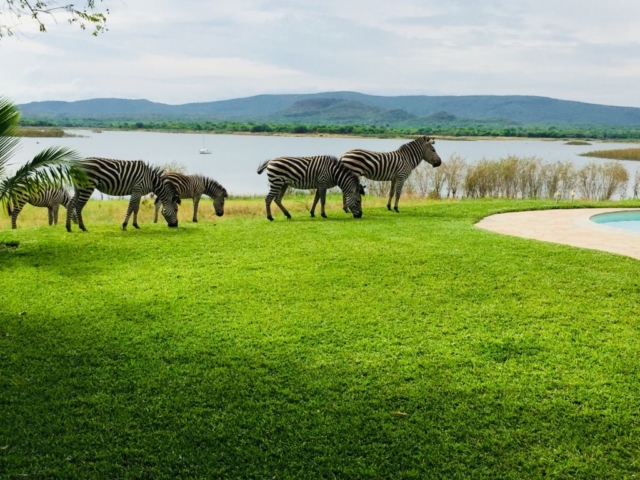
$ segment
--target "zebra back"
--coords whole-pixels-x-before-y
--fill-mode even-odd
[[[359,149],[348,151],[341,157],[340,161],[358,176],[363,176],[370,179],[384,181],[395,180],[398,176],[406,177],[423,159],[435,166],[439,166],[441,161],[433,146],[433,139],[427,136],[421,136],[391,152],[377,152]]]
[[[272,185],[277,184],[285,184],[304,189],[319,188],[329,189],[336,185],[333,176],[332,168],[337,162],[336,157],[326,156],[316,156],[312,157],[281,157],[269,160],[262,163],[258,170],[259,174],[266,170],[269,180]]]

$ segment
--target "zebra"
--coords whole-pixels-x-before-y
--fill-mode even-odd
[[[325,211],[326,191],[338,185],[342,190],[346,205],[352,213],[355,218],[362,218],[361,199],[363,189],[356,176],[341,164],[335,156],[316,156],[312,157],[281,157],[264,161],[259,167],[256,173],[261,174],[266,170],[270,186],[270,190],[265,199],[267,218],[272,222],[271,203],[273,199],[287,218],[291,220],[291,216],[281,202],[288,186],[304,189],[317,189],[310,213],[311,217],[315,217],[315,209],[319,199],[321,203],[321,217],[327,218]]]
[[[174,187],[163,178],[163,172],[160,168],[149,165],[142,161],[128,161],[99,158],[88,158],[80,162],[87,176],[87,181],[85,185],[75,185],[75,194],[71,201],[71,207],[67,207],[67,218],[66,225],[67,231],[71,232],[71,212],[75,209],[80,229],[86,231],[81,212],[95,189],[105,194],[117,196],[131,195],[127,212],[122,225],[122,229],[126,230],[130,215],[133,213],[133,226],[138,229],[137,218],[141,197],[153,191],[163,204],[162,213],[170,227],[178,227],[177,208],[180,200]]]
[[[352,150],[343,154],[339,161],[358,176],[363,176],[371,180],[386,181],[391,181],[391,186],[387,208],[391,211],[391,200],[395,191],[395,201],[394,210],[399,213],[398,204],[401,195],[404,182],[410,174],[423,160],[435,167],[440,166],[442,162],[434,147],[434,140],[427,136],[422,136],[401,146],[398,150],[390,152],[375,152],[364,150]],[[348,213],[346,201],[343,201],[343,209]]]
[[[11,218],[12,229],[17,229],[17,217],[27,203],[37,207],[46,207],[48,210],[48,219],[49,225],[57,225],[58,221],[58,213],[60,205],[67,208],[71,198],[66,189],[53,187],[44,189],[39,192],[30,194],[26,193],[18,197],[14,205],[8,204],[8,212]],[[73,221],[76,221],[76,215],[72,214]]]
[[[197,215],[199,202],[203,194],[208,196],[213,199],[213,204],[216,215],[220,217],[224,215],[224,206],[225,200],[228,196],[226,189],[213,179],[200,175],[187,175],[172,172],[164,174],[164,178],[172,183],[178,195],[182,199],[193,198],[193,222],[198,222]],[[154,223],[157,223],[160,205],[160,201],[157,197],[155,202]]]

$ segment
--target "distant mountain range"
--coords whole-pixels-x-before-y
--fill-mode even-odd
[[[218,121],[243,121],[310,124],[411,126],[441,123],[560,124],[573,125],[640,126],[640,108],[601,105],[531,96],[375,96],[352,92],[329,92],[316,94],[263,95],[222,101],[170,105],[148,101],[104,98],[72,102],[52,101],[36,102],[19,105],[23,116],[30,119],[81,119],[135,121],[149,120]]]

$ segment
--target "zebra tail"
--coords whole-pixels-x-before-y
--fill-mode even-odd
[[[265,160],[258,168],[257,173],[260,175],[266,168],[270,160]]]

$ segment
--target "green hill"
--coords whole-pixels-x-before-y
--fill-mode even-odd
[[[353,92],[330,92],[315,94],[265,95],[222,101],[173,105],[151,102],[147,100],[96,99],[73,102],[50,101],[19,105],[24,117],[34,119],[62,119],[66,118],[134,121],[151,120],[216,121],[227,120],[285,122],[302,122],[310,124],[387,124],[392,126],[417,125],[439,122],[476,122],[498,121],[502,123],[622,126],[640,126],[640,108],[599,105],[534,96],[404,96],[392,97],[365,95]]]

